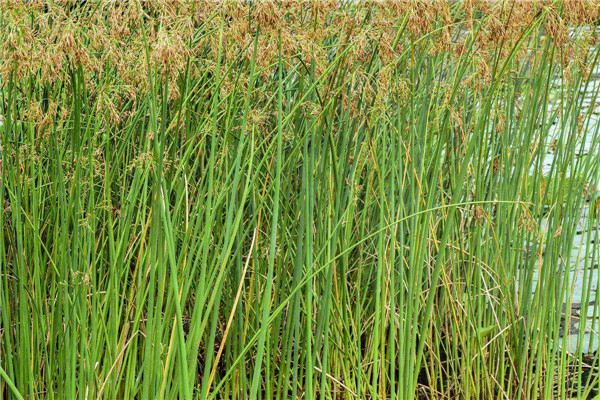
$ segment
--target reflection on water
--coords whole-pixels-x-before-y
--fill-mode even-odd
[[[598,264],[600,257],[600,247],[594,242],[598,240],[596,231],[599,222],[597,217],[592,220],[590,210],[600,196],[600,177],[596,174],[595,182],[590,185],[590,201],[585,205],[578,222],[571,252],[568,258],[568,292],[562,312],[561,331],[561,337],[568,335],[566,339],[569,352],[576,353],[580,335],[583,328],[581,343],[583,353],[595,352],[599,346],[599,335],[600,325],[598,319],[598,308],[596,304],[596,297],[598,281]],[[578,148],[575,158],[594,157],[588,161],[595,163],[600,163],[598,143],[593,143],[600,120],[600,105],[594,97],[600,86],[600,67],[592,75],[593,79],[583,94],[583,101],[582,114],[587,115],[590,111],[589,122],[585,125],[588,133]],[[542,163],[542,172],[544,176],[556,176],[556,171],[551,171],[556,155],[556,151],[549,149]],[[565,128],[557,119],[550,128],[550,135],[552,139],[558,138]],[[533,272],[534,290],[538,280],[538,267]],[[582,310],[586,301],[588,305],[587,310]],[[566,170],[566,176],[570,177],[570,171]],[[545,226],[545,219],[541,226]]]

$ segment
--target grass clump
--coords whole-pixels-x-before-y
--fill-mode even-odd
[[[0,232],[0,392],[4,398],[363,399],[443,399],[588,398],[598,385],[598,358],[590,352],[597,335],[585,342],[583,328],[574,336],[563,333],[575,314],[597,317],[593,276],[598,260],[596,216],[582,220],[600,180],[594,75],[599,59],[595,26],[600,8],[593,2],[422,2],[340,4],[336,2],[33,2],[1,2],[0,114],[5,118],[1,129]],[[570,256],[577,234],[588,243],[576,264]],[[574,299],[577,273],[585,283]],[[545,162],[549,149],[554,153],[549,166]]]

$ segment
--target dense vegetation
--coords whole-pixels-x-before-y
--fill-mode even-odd
[[[15,399],[175,399],[487,399],[588,398],[598,385],[598,358],[589,352],[598,336],[584,340],[584,328],[571,332],[574,308],[583,316],[598,314],[591,277],[598,263],[596,198],[600,174],[596,70],[599,4],[591,2],[421,2],[344,4],[324,1],[244,4],[232,2],[32,2],[0,3],[1,212],[0,217],[0,398]],[[590,242],[576,264],[570,256],[576,233]],[[583,276],[582,301],[572,308],[575,274]]]

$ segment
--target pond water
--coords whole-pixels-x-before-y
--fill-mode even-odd
[[[576,353],[580,342],[583,354],[594,352],[598,350],[600,340],[599,335],[600,327],[598,306],[596,302],[596,297],[598,282],[598,263],[600,259],[600,246],[594,242],[600,239],[597,232],[599,219],[591,220],[591,209],[596,201],[600,201],[600,178],[597,173],[590,186],[590,199],[582,211],[578,222],[571,252],[565,259],[569,268],[568,283],[568,289],[563,310],[559,310],[564,318],[569,308],[571,317],[564,321],[561,331],[562,335],[569,335],[566,339],[566,345],[570,353]],[[600,87],[600,68],[596,68],[593,74],[593,79],[585,90],[582,113],[588,113],[593,106],[587,127],[587,133],[575,157],[592,157],[591,162],[600,163],[598,143],[593,143],[600,121],[600,97],[594,101],[594,97]],[[542,164],[542,172],[544,176],[551,175],[555,152],[550,149],[546,154]],[[557,121],[551,128],[550,134],[553,139],[557,138],[561,133],[561,124]],[[537,265],[533,273],[534,291],[538,280],[538,270]],[[588,296],[588,308],[583,316],[582,305]],[[583,329],[583,335],[579,343],[579,335]]]

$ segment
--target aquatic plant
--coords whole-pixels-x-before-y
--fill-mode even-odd
[[[595,2],[361,2],[313,1],[255,2],[14,2],[0,2],[1,199],[0,228],[0,392],[4,398],[363,399],[481,399],[586,398],[598,387],[597,331],[590,335],[576,323],[580,315],[597,321],[596,287],[598,215],[592,211],[600,178],[597,85],[599,4]],[[585,239],[576,260],[571,256],[577,236]]]

